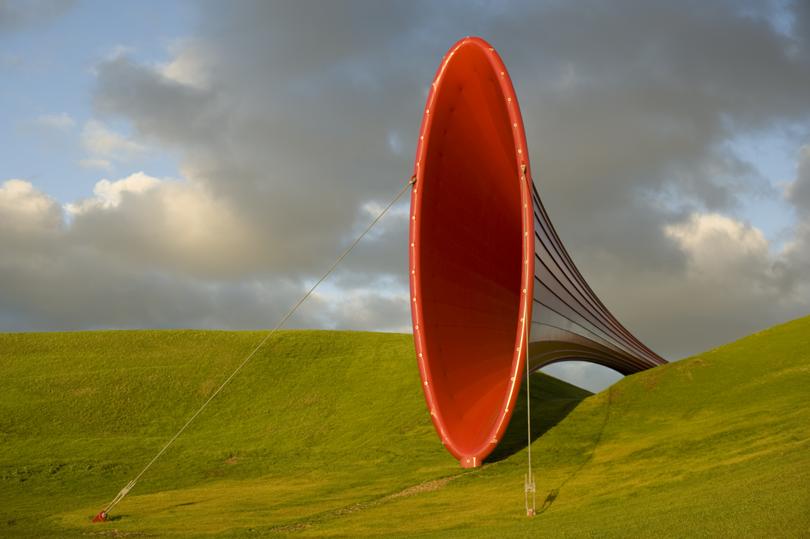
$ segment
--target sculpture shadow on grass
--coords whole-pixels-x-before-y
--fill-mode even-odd
[[[536,372],[530,376],[531,390],[531,433],[533,442],[563,419],[584,399],[591,395],[588,391],[569,384],[540,372]],[[527,430],[526,419],[526,401],[525,384],[521,384],[515,408],[502,440],[498,446],[487,458],[485,462],[496,462],[507,458],[526,447]]]
[[[607,403],[603,420],[594,440],[593,445],[591,450],[573,472],[568,475],[559,485],[548,493],[541,507],[536,514],[539,515],[548,510],[557,498],[562,488],[570,481],[576,477],[583,468],[591,462],[601,441],[605,428],[610,418],[613,394],[612,388],[608,388],[608,394]]]

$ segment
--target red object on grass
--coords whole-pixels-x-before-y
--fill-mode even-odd
[[[430,90],[420,133],[415,166],[417,181],[412,193],[411,238],[411,280],[414,335],[425,396],[436,428],[446,448],[466,467],[477,466],[492,451],[506,428],[519,388],[520,374],[526,343],[525,326],[530,310],[534,258],[533,241],[524,253],[523,230],[533,235],[531,193],[528,181],[520,181],[520,165],[528,165],[522,122],[515,94],[503,63],[492,47],[480,38],[464,38],[451,48],[443,59]]]
[[[108,515],[105,511],[101,511],[93,518],[92,522],[95,523],[107,521]]]
[[[502,439],[511,416],[528,360],[530,371],[557,361],[576,359],[602,364],[627,375],[666,362],[642,344],[615,319],[583,279],[558,237],[533,183],[520,109],[509,75],[497,52],[484,40],[472,36],[459,41],[445,54],[431,86],[423,117],[414,165],[415,185],[412,190],[409,255],[413,334],[423,389],[434,426],[447,450],[465,467],[479,466]]]

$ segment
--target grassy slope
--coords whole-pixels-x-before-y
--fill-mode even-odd
[[[285,332],[264,349],[117,508],[115,522],[92,526],[87,520],[131,478],[261,337],[261,333],[183,331],[0,335],[0,535],[78,535],[116,530],[123,532],[247,535],[276,533],[294,535],[452,534],[468,536],[538,535],[557,536],[678,536],[702,534],[720,536],[798,536],[810,528],[810,318],[804,318],[686,360],[626,378],[607,391],[583,400],[567,417],[561,418],[586,394],[549,377],[535,376],[538,431],[547,431],[533,444],[541,515],[531,520],[522,515],[525,451],[471,472],[463,472],[437,442],[425,410],[409,336],[337,332]]]

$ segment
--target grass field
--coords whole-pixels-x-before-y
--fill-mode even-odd
[[[352,332],[290,331],[275,336],[117,507],[110,522],[91,525],[90,520],[149,459],[263,336],[257,332],[176,331],[133,331],[0,335],[0,536],[263,536],[308,536],[429,535],[483,537],[525,536],[568,537],[810,537],[810,317],[764,331],[698,356],[626,378],[596,396],[544,375],[533,375],[533,429],[540,435],[533,443],[540,515],[530,520],[523,513],[525,411],[517,410],[509,438],[490,464],[475,470],[462,470],[438,442],[424,406],[410,336]]]

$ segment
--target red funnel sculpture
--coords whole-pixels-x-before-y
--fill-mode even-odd
[[[532,371],[554,362],[573,359],[594,362],[628,374],[666,363],[620,324],[585,282],[556,234],[534,186],[518,102],[506,68],[495,50],[481,38],[463,38],[448,51],[437,71],[427,101],[417,147],[411,205],[410,244],[410,278],[413,330],[420,373],[428,408],[443,445],[466,467],[479,466],[498,444],[510,419],[527,361]]]

